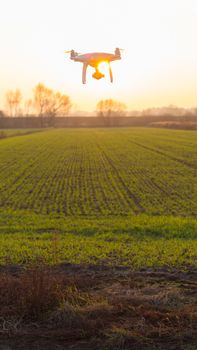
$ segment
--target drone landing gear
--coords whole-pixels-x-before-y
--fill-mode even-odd
[[[105,77],[105,75],[99,71],[100,70],[96,67],[93,68],[95,68],[95,72],[92,75],[93,78],[99,80]],[[88,64],[86,63],[83,64],[82,79],[82,83],[85,84],[86,84],[86,75]],[[112,70],[110,64],[109,65],[109,70],[110,80],[112,84],[113,82],[113,77]]]
[[[84,63],[83,65],[82,78],[82,83],[85,84],[86,84],[86,73],[88,65],[89,64]]]
[[[113,83],[113,77],[112,70],[110,64],[109,65],[109,69],[110,79],[111,83]]]

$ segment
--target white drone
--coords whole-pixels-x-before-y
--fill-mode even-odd
[[[70,53],[70,59],[76,62],[80,62],[83,63],[82,79],[82,83],[85,84],[86,82],[86,73],[88,65],[89,65],[94,68],[95,68],[95,72],[92,75],[92,77],[98,80],[102,78],[104,78],[105,75],[99,71],[99,64],[102,62],[107,62],[109,66],[109,72],[111,84],[113,82],[113,78],[112,71],[110,64],[110,62],[121,59],[121,55],[120,51],[123,49],[116,48],[114,54],[110,53],[97,52],[93,53],[81,54],[78,53],[73,50],[69,51],[65,51],[65,53]]]

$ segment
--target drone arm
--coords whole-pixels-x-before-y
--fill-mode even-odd
[[[112,70],[110,64],[109,65],[109,71],[111,84],[113,81],[113,77]]]
[[[82,83],[85,84],[86,82],[86,73],[88,64],[86,63],[83,64],[82,79]]]

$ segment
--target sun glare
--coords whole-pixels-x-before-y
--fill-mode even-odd
[[[105,74],[108,72],[108,63],[105,61],[103,61],[99,63],[98,67],[99,71]]]
[[[23,96],[23,102],[32,96],[32,90],[40,81],[52,89],[64,92],[70,96],[74,104],[78,105],[79,110],[93,111],[99,99],[111,98],[118,99],[125,102],[130,110],[150,108],[154,106],[161,107],[165,105],[174,104],[184,106],[196,106],[197,78],[197,45],[194,45],[197,29],[197,0],[141,0],[137,1],[125,0],[99,0],[99,7],[96,0],[71,1],[59,0],[17,0],[0,1],[1,5],[0,38],[1,47],[0,64],[0,110],[4,109],[6,92],[13,89],[19,88]],[[110,73],[107,61],[98,62],[98,70],[106,76],[102,79],[92,79],[95,70],[92,66],[87,68],[87,83],[82,85],[82,64],[75,64],[63,51],[73,49],[82,54],[98,52],[114,53],[116,47],[122,47],[126,50],[121,53],[121,61],[111,62],[111,67],[113,75],[113,84],[110,83]],[[73,26],[73,17],[77,25]]]

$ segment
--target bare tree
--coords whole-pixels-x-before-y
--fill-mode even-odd
[[[6,105],[8,109],[8,114],[9,116],[13,116],[13,104],[14,98],[13,94],[14,94],[12,90],[9,90],[6,94]]]
[[[106,117],[115,116],[124,116],[125,114],[126,106],[124,103],[111,99],[105,99],[107,100],[102,100],[98,102],[97,107],[96,106],[98,116]]]
[[[24,106],[24,115],[26,116],[30,116],[28,115],[32,114],[33,103],[32,99],[29,99],[25,101]]]
[[[54,92],[51,97],[51,99],[47,113],[49,115],[54,117],[55,116],[59,115],[63,116],[68,115],[72,105],[70,100],[69,96],[65,95],[63,95],[59,92]]]
[[[1,109],[0,112],[0,118],[6,117],[5,116],[5,115],[3,111]]]
[[[47,110],[49,106],[50,100],[52,94],[52,90],[49,89],[42,84],[40,82],[34,89],[34,105],[37,111],[39,116],[41,117],[45,115]]]
[[[16,91],[10,90],[6,93],[6,103],[8,108],[8,112],[9,116],[14,117],[18,116],[18,113],[20,109],[20,105],[22,100],[22,95],[20,90],[18,89],[14,90]]]
[[[38,112],[39,117],[48,116],[54,117],[58,115],[62,115],[63,116],[68,114],[70,110],[72,105],[69,96],[61,94],[60,92],[55,92],[44,85],[40,83],[35,87],[34,92],[34,105]]]

